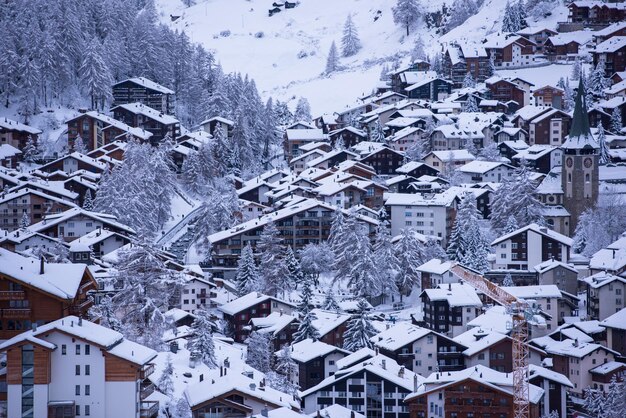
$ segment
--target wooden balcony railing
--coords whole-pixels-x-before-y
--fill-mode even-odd
[[[140,377],[142,380],[147,378],[149,376],[154,372],[155,366],[153,363],[151,363],[147,365],[140,371]]]
[[[8,319],[26,319],[30,318],[31,313],[31,309],[29,308],[13,308],[9,309],[3,309],[2,312],[2,317]]]
[[[149,418],[153,417],[157,415],[159,410],[159,402],[157,401],[143,401],[140,405],[140,417],[143,418]]]
[[[25,292],[23,291],[0,291],[0,300],[23,300],[25,297]]]

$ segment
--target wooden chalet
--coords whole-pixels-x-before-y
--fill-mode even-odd
[[[12,231],[19,228],[19,223],[23,217],[23,213],[27,213],[31,224],[41,221],[46,214],[56,214],[66,210],[72,209],[76,206],[73,202],[53,196],[49,194],[30,188],[24,188],[22,189],[5,193],[0,193],[0,228]]]
[[[564,96],[565,92],[562,89],[548,85],[537,89],[533,92],[533,96],[535,100],[535,104],[539,106],[550,106],[556,109],[562,110],[564,102]]]
[[[174,114],[175,95],[174,91],[143,77],[135,77],[114,84],[112,88],[113,96],[113,106],[117,106],[123,104],[138,102],[150,107],[160,112],[167,114]]]
[[[567,6],[569,10],[568,17],[568,22],[578,23],[582,23],[587,27],[592,27],[605,26],[615,22],[621,22],[626,20],[626,4],[618,2],[605,2],[580,0],[572,2]]]
[[[18,149],[18,150],[22,150],[26,147],[29,137],[33,140],[36,145],[38,138],[42,131],[28,125],[3,117],[5,118],[0,118],[0,145],[6,144]]]
[[[621,72],[626,70],[626,36],[615,36],[597,45],[592,52],[594,66],[598,65],[598,62],[603,61],[605,66],[606,76],[610,76],[617,72]]]
[[[138,102],[133,103],[121,104],[112,108],[114,118],[123,122],[135,128],[139,128],[152,134],[150,140],[152,144],[157,144],[163,141],[167,135],[172,141],[176,141],[180,134],[180,122],[175,117],[164,113]]]

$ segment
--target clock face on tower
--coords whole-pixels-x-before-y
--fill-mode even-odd
[[[568,168],[571,168],[573,164],[573,159],[570,157],[569,156],[566,160],[566,164]]]
[[[584,160],[584,164],[585,168],[589,168],[591,167],[593,163],[591,158],[585,158]]]

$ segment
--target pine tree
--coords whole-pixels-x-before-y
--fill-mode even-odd
[[[84,196],[83,201],[82,207],[84,210],[91,211],[93,210],[93,202],[91,189],[87,189]]]
[[[476,207],[474,193],[467,192],[462,195],[458,209],[450,240],[448,244],[447,254],[451,260],[456,261],[482,272],[486,271],[489,267],[487,257],[489,250],[489,244],[480,229],[479,222],[478,223],[480,214]]]
[[[254,258],[254,254],[249,242],[248,242],[244,248],[238,262],[237,274],[235,281],[237,285],[237,293],[239,297],[255,291],[260,290],[260,282],[257,267]]]
[[[184,396],[180,398],[179,398],[175,405],[174,410],[174,414],[172,418],[192,418],[192,414],[191,409],[189,405]]]
[[[423,247],[424,260],[438,259],[443,261],[447,260],[447,255],[446,253],[438,241],[432,238],[428,238],[426,242]]]
[[[473,77],[471,73],[472,72],[467,72],[464,78],[462,85],[463,88],[473,88],[476,86],[476,82]],[[469,96],[472,97],[474,96]]]
[[[342,54],[345,58],[356,54],[362,48],[361,44],[356,27],[352,19],[351,14],[348,14],[344,26],[342,40],[341,39],[342,47]]]
[[[26,145],[22,151],[24,160],[27,162],[31,163],[35,160],[37,151],[36,148],[35,143],[31,135],[28,135]]]
[[[377,120],[374,124],[373,128],[371,129],[370,136],[370,140],[374,142],[384,142],[385,140],[385,136],[383,128],[380,122],[380,121]]]
[[[76,152],[85,155],[88,151],[82,138],[80,135],[77,135],[74,141],[74,152]]]
[[[465,102],[463,106],[463,112],[470,113],[480,112],[474,96],[470,94],[468,98]]]
[[[502,160],[502,156],[496,143],[492,143],[481,149],[478,155],[478,159],[480,160],[497,162]],[[472,145],[474,145],[473,143],[472,141]]]
[[[381,282],[383,294],[387,295],[396,291],[396,278],[399,268],[399,261],[395,253],[393,245],[391,241],[390,223],[386,220],[386,216],[381,216],[376,233],[373,257],[377,272]]]
[[[332,287],[329,287],[329,288],[326,294],[322,307],[324,310],[335,311],[340,311],[341,309],[337,302],[336,301],[332,292]]]
[[[300,263],[303,273],[311,277],[316,285],[318,282],[320,273],[330,271],[334,263],[334,255],[332,249],[328,243],[324,242],[325,243],[315,244],[311,243],[306,245],[299,253],[300,257]]]
[[[579,80],[582,74],[582,65],[580,60],[581,59],[577,57],[572,66],[572,71],[571,78],[574,82],[575,81]]]
[[[338,70],[339,70],[339,58],[336,46],[334,41],[333,41],[330,48],[327,59],[326,63],[325,74],[330,74]]]
[[[603,60],[599,60],[595,68],[589,73],[587,86],[586,87],[589,92],[596,96],[601,98],[605,96],[604,89],[610,86],[611,80],[605,77],[605,65]]]
[[[495,54],[493,53],[489,55],[489,63],[488,67],[487,76],[490,77],[495,75],[497,71],[497,69],[495,61]]]
[[[507,273],[504,278],[503,281],[503,286],[508,287],[510,287],[515,286],[515,285],[512,278],[511,273]]]
[[[610,129],[612,133],[619,135],[621,131],[623,126],[622,123],[622,118],[620,110],[620,108],[616,106],[612,112],[610,122]]]
[[[294,122],[303,121],[309,123],[312,119],[310,105],[307,99],[303,97],[300,97],[297,103],[296,108],[294,114]]]
[[[289,275],[290,280],[293,288],[297,288],[298,285],[304,281],[304,274],[301,267],[299,262],[295,255],[291,246],[288,246],[286,252],[285,258],[285,262]]]
[[[268,379],[268,385],[277,390],[292,396],[297,396],[299,387],[298,384],[293,382],[292,380],[298,371],[298,366],[291,356],[291,348],[288,344],[284,344],[278,354],[277,354],[273,372],[274,375],[272,379]]]
[[[477,13],[482,2],[473,0],[454,0],[450,8],[450,10],[446,18],[445,27],[446,33],[464,23],[469,18]]]
[[[84,52],[82,62],[79,71],[83,88],[91,97],[91,109],[103,109],[106,101],[111,97],[111,85],[113,80],[108,66],[104,60],[102,54],[103,54],[102,47],[99,40],[95,38],[88,44]]]
[[[344,251],[343,259],[350,262],[347,285],[352,291],[356,295],[367,298],[380,295],[382,291],[382,281],[374,261],[372,246],[369,239],[367,227],[360,223],[355,224],[356,232],[353,243],[348,250]]]
[[[196,317],[193,322],[191,328],[193,335],[189,340],[187,346],[188,349],[193,356],[198,359],[204,364],[210,368],[214,368],[217,367],[217,361],[215,355],[215,350],[212,331],[215,325],[211,320],[209,316],[209,312],[205,310],[197,310],[195,313]]]
[[[263,373],[268,373],[271,369],[271,345],[270,336],[267,334],[263,334],[256,331],[253,331],[246,341],[247,346],[253,348],[248,350],[247,353],[246,364]]]
[[[570,111],[574,106],[574,98],[572,90],[569,83],[569,79],[565,79],[564,91],[563,110],[566,111]]]
[[[20,221],[20,228],[23,229],[27,229],[27,227],[31,224],[30,217],[28,214],[28,212],[24,211]]]
[[[502,32],[516,32],[520,30],[521,26],[520,17],[516,6],[512,6],[508,0],[507,1],[504,12],[502,24]]]
[[[160,392],[169,397],[171,397],[174,390],[174,385],[172,376],[174,371],[173,367],[171,354],[168,353],[166,360],[165,367],[158,381],[157,386]]]
[[[427,60],[427,57],[423,40],[421,36],[418,36],[416,40],[413,48],[411,52],[411,62],[415,62],[419,60]]]
[[[395,250],[398,261],[397,287],[400,293],[401,299],[405,295],[409,295],[415,286],[420,286],[421,275],[417,269],[422,264],[427,261],[423,250],[422,245],[418,239],[414,230],[409,228],[404,228],[401,232],[400,240],[396,244]]]
[[[372,325],[367,315],[367,311],[368,305],[364,299],[360,299],[357,306],[358,311],[351,318],[348,322],[346,330],[343,336],[344,340],[343,345],[344,349],[354,352],[365,347],[372,348],[373,344],[369,339],[378,333]]]
[[[422,17],[423,11],[421,6],[417,0],[397,0],[396,5],[392,9],[394,23],[401,25],[406,28],[406,35],[410,35],[410,28],[414,26],[419,20]]]
[[[610,162],[610,158],[609,149],[606,139],[606,135],[601,121],[598,122],[596,137],[600,147],[600,154],[599,163],[604,165]]]
[[[306,278],[303,283],[301,296],[301,300],[297,307],[300,318],[300,323],[298,329],[293,336],[295,343],[309,338],[315,341],[320,338],[319,332],[312,323],[317,319],[315,313],[311,310],[312,302],[312,284],[310,279]]]
[[[289,278],[289,272],[285,263],[284,254],[284,250],[279,232],[272,220],[264,227],[256,249],[260,256],[259,277],[260,275],[263,292],[270,295],[276,296],[280,290],[283,295],[291,291],[291,284]]]

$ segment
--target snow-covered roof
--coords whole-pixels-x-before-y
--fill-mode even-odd
[[[599,288],[616,281],[619,281],[626,284],[626,279],[609,273],[605,271],[603,271],[582,279],[581,280],[586,283],[591,287],[595,289]]]
[[[361,414],[357,412],[352,409],[349,409],[344,406],[338,404],[334,404],[308,415],[313,418],[321,417],[338,418],[365,418],[365,415]]]
[[[538,34],[545,31],[545,32],[558,33],[555,31],[545,26],[529,26],[527,27],[522,29],[516,32],[518,34],[523,36],[527,35],[531,35]]]
[[[615,52],[625,47],[626,47],[626,36],[615,36],[606,40],[599,44],[595,48],[595,53],[610,53]]]
[[[491,244],[493,246],[505,241],[517,235],[528,231],[532,231],[536,233],[546,237],[557,241],[564,245],[571,247],[573,243],[572,239],[566,236],[546,227],[542,227],[535,223],[532,223],[502,236],[493,241]]]
[[[468,348],[462,352],[467,356],[472,356],[510,337],[506,335],[492,330],[484,330],[480,328],[473,328],[453,338],[454,341]]]
[[[496,162],[479,160],[475,160],[469,162],[462,166],[458,168],[458,170],[465,173],[480,174],[484,174],[499,167],[503,166],[513,170],[513,167],[503,162]]]
[[[531,285],[529,286],[516,286],[500,287],[504,290],[517,298],[525,299],[546,298],[562,298],[563,296],[559,288],[555,285]]]
[[[373,357],[376,355],[376,351],[366,347],[364,347],[356,351],[343,358],[336,361],[336,365],[338,369],[343,369],[349,366]]]
[[[165,94],[174,94],[174,91],[163,86],[149,79],[142,77],[137,77],[133,78],[130,78],[117,83],[114,86],[127,82],[131,82],[142,86],[149,89]]]
[[[303,151],[304,152],[308,152],[318,148],[326,146],[330,147],[330,143],[328,142],[323,141],[320,141],[316,142],[312,142],[304,144],[299,146],[299,150]]]
[[[404,164],[398,168],[396,170],[397,173],[402,174],[407,174],[414,170],[418,169],[422,166],[427,165],[423,162],[417,161],[411,161]]]
[[[18,149],[9,144],[0,144],[0,159],[10,158],[16,156],[20,154],[22,154],[22,152]]]
[[[121,104],[111,109],[113,111],[118,108],[122,108],[132,113],[141,115],[165,125],[172,125],[180,122],[174,117],[170,115],[165,114],[159,111],[141,103],[136,102],[134,103]]]
[[[486,49],[500,49],[505,47],[514,43],[519,43],[520,40],[528,40],[522,36],[511,33],[501,32],[497,32],[486,36],[483,42],[483,47]],[[528,41],[533,44],[535,44],[531,41]]]
[[[296,317],[279,312],[272,312],[271,314],[265,317],[253,318],[250,321],[253,326],[258,333],[267,334],[271,334],[276,335],[291,323],[296,320]]]
[[[435,80],[440,80],[447,83],[451,83],[452,82],[439,77],[436,72],[432,71],[427,72],[423,72],[415,73],[416,72],[409,73],[405,73],[402,75],[411,75],[410,77],[406,77],[406,83],[410,85],[403,90],[410,92],[427,84]]]
[[[28,125],[4,117],[0,119],[0,129],[3,130],[25,132],[34,135],[38,135],[42,133],[42,131]]]
[[[448,125],[442,125],[435,128],[432,132],[440,132],[445,138],[450,139],[456,139],[479,138],[484,138],[484,135],[481,131],[474,128],[474,130],[468,130],[462,129],[456,124],[450,124]],[[463,150],[457,150],[460,151],[465,151]],[[442,152],[440,151],[434,151],[437,152]]]
[[[570,387],[574,387],[570,380],[564,375],[553,370],[548,369],[534,364],[529,364],[529,380],[539,376],[544,378],[558,383],[565,386]]]
[[[612,95],[617,94],[625,90],[626,90],[626,80],[622,80],[621,82],[614,84],[610,87],[603,90],[606,94]]]
[[[620,369],[626,368],[626,364],[615,361],[611,361],[602,364],[596,367],[589,370],[589,372],[593,374],[606,375],[610,373],[614,373],[616,371]]]
[[[28,330],[0,344],[0,351],[17,343],[33,338],[45,341],[47,334],[55,331],[59,331],[85,341],[92,343],[101,347],[114,356],[119,357],[138,365],[145,365],[156,356],[156,352],[149,348],[125,339],[121,333],[75,316],[68,316],[38,327],[34,330]]]
[[[286,134],[287,140],[292,141],[327,141],[328,135],[323,133],[322,129],[287,129]]]
[[[96,111],[90,111],[85,113],[81,113],[70,119],[67,122],[77,119],[86,115],[92,118],[100,121],[107,125],[103,128],[105,129],[113,127],[125,133],[129,133],[137,138],[144,140],[148,140],[153,134],[150,132],[143,129],[139,128],[132,127],[107,115],[100,113]]]
[[[291,356],[296,362],[305,363],[317,358],[324,357],[334,352],[342,353],[346,356],[350,354],[350,352],[329,344],[323,342],[319,340],[306,339],[291,345]],[[274,355],[281,356],[281,351],[277,351]]]
[[[549,172],[544,178],[541,183],[537,186],[536,191],[539,194],[562,194],[563,192],[561,178],[561,167],[559,166]]]
[[[475,289],[470,285],[463,283],[450,283],[446,284],[440,284],[438,288],[430,289],[426,289],[422,292],[425,293],[430,301],[446,301],[450,307],[460,307],[464,306],[477,307],[482,307],[482,303]]]
[[[259,303],[271,300],[280,302],[287,305],[296,306],[290,303],[271,296],[266,295],[259,292],[251,292],[217,308],[222,312],[230,315],[234,315]]]
[[[86,270],[86,264],[44,263],[44,273],[40,275],[40,260],[34,258],[26,257],[2,248],[0,248],[0,273],[14,279],[27,286],[44,292],[61,299],[68,300],[74,299]]]
[[[543,106],[527,105],[517,110],[514,117],[519,117],[524,120],[528,121],[534,118],[540,114],[545,112],[552,108],[549,106]]]
[[[579,342],[575,340],[567,339],[560,341],[556,341],[551,338],[546,336],[533,339],[532,342],[541,347],[548,353],[558,355],[579,358],[583,358],[597,350],[602,349],[615,354],[616,352],[600,344]]]
[[[325,335],[334,330],[341,325],[349,320],[351,316],[348,314],[344,314],[336,312],[333,312],[321,309],[313,309],[312,312],[316,315],[316,319],[312,321],[312,325],[317,329],[321,337],[325,336]]]
[[[467,324],[468,328],[480,328],[484,330],[493,330],[503,334],[508,334],[510,331],[511,315],[506,313],[505,307],[497,305],[487,309],[483,314],[482,314],[473,319]]]
[[[578,30],[580,31],[566,32],[557,34],[549,37],[551,44],[555,46],[563,46],[568,44],[574,42],[580,45],[585,45],[591,42],[593,36],[597,33],[592,31],[584,30]]]
[[[420,339],[433,332],[429,329],[425,328],[406,322],[400,322],[377,334],[370,338],[371,342],[378,347],[391,351],[395,351]]]
[[[600,325],[604,327],[619,329],[626,330],[626,308],[624,308],[600,322]]]
[[[357,154],[351,151],[343,149],[345,150],[333,150],[315,159],[308,162],[306,166],[313,168],[339,155],[345,153],[348,157],[357,158],[358,156]]]
[[[352,126],[347,126],[329,132],[328,134],[329,136],[333,136],[342,132],[350,132],[358,136],[365,137],[367,137],[367,134],[362,130],[356,128]]]
[[[38,232],[46,229],[57,224],[71,219],[76,216],[83,216],[100,222],[107,226],[122,230],[130,234],[135,234],[134,230],[123,224],[118,222],[116,216],[98,212],[88,211],[78,207],[74,207],[63,212],[55,214],[48,214],[44,220],[29,226],[30,230]]]
[[[441,275],[449,271],[454,264],[453,262],[445,261],[438,259],[434,258],[423,264],[416,269],[423,273],[429,273],[434,274]]]
[[[577,271],[573,265],[564,263],[560,261],[554,259],[550,259],[542,262],[533,268],[540,274],[542,274],[555,268],[560,267],[564,268],[573,272],[577,274]]]
[[[468,151],[463,149],[461,150],[451,150],[433,151],[428,154],[425,158],[432,154],[432,155],[436,157],[440,160],[444,162],[451,161],[467,161],[474,160],[475,156]]]

